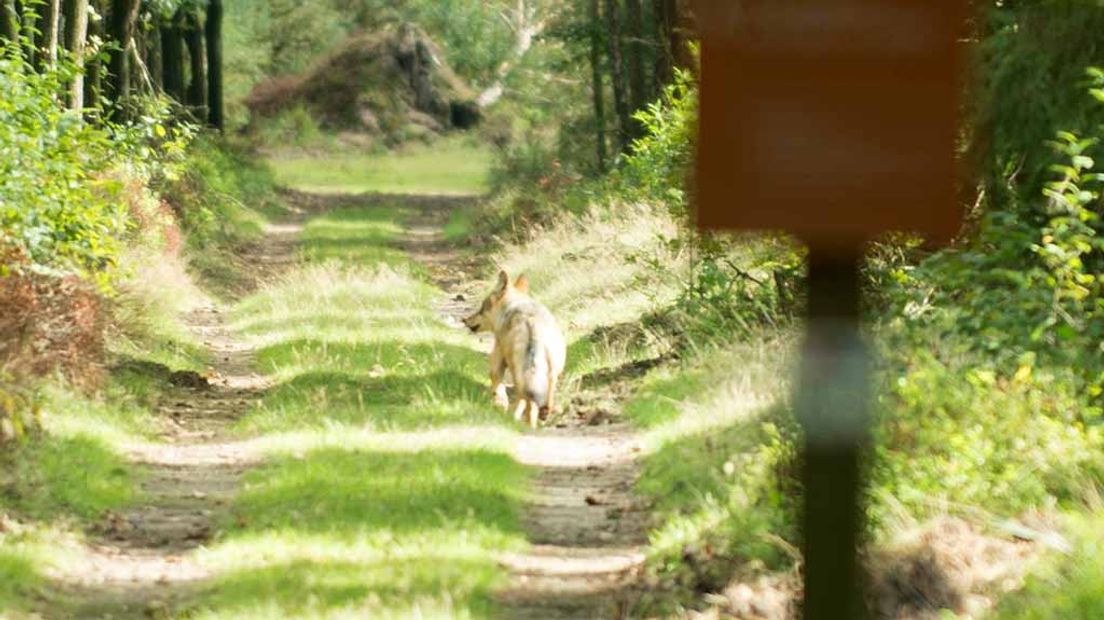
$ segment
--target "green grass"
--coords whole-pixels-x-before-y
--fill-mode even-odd
[[[7,617],[6,613],[28,613],[41,602],[53,600],[57,593],[45,576],[48,570],[74,552],[73,532],[99,519],[107,512],[120,510],[139,499],[139,474],[122,456],[119,443],[137,438],[148,430],[148,412],[115,384],[101,397],[86,397],[58,385],[46,384],[40,387],[43,429],[42,435],[7,444],[0,453],[0,527],[0,617]]]
[[[126,393],[152,404],[165,387],[168,373],[179,370],[202,372],[210,363],[209,354],[197,337],[182,324],[180,317],[203,299],[204,294],[187,274],[184,260],[177,256],[163,254],[158,250],[136,248],[124,253],[122,270],[127,274],[118,285],[118,294],[113,301],[112,314],[117,329],[110,330],[106,345],[114,368],[109,381]]]
[[[337,263],[370,267],[386,266],[410,269],[415,267],[404,253],[393,244],[402,230],[401,220],[404,214],[398,207],[381,207],[369,209],[349,209],[337,211],[314,219],[307,224],[301,237],[303,256],[310,263],[322,263],[331,260]]]
[[[1104,618],[1104,515],[1098,507],[1095,512],[1070,519],[1074,548],[1070,555],[1058,554],[1043,561],[1043,567],[1030,577],[1022,590],[1002,600],[995,617],[1001,620],[1045,620],[1056,619],[1085,620]]]
[[[226,573],[197,614],[200,618],[245,617],[354,617],[410,617],[418,612],[428,617],[488,617],[492,612],[491,591],[503,578],[492,551],[519,547],[523,539],[516,511],[526,482],[526,474],[504,453],[475,449],[446,449],[400,452],[389,449],[362,450],[343,447],[322,448],[296,457],[280,456],[252,474],[234,508],[235,527],[226,534],[226,542],[213,550],[207,559]]]
[[[0,459],[0,465],[5,471],[4,490],[7,497],[0,506],[31,518],[46,519],[67,516],[89,519],[95,519],[108,509],[117,508],[127,504],[135,496],[134,476],[119,455],[100,442],[85,435],[66,438],[53,437],[9,449]]]
[[[668,589],[645,603],[667,610],[673,601],[691,602],[696,592],[721,590],[739,566],[753,560],[773,569],[783,569],[789,560],[783,540],[793,541],[794,497],[782,473],[792,457],[792,424],[786,412],[788,361],[793,346],[791,337],[784,336],[702,352],[687,362],[651,373],[625,406],[624,413],[643,430],[648,446],[635,490],[652,503],[655,522],[650,535],[649,564]]]
[[[7,535],[0,534],[0,614],[9,611],[15,611],[28,596],[41,586],[43,580],[38,571],[38,567],[33,559],[22,547],[16,548],[17,542],[9,539]]]
[[[449,217],[444,227],[443,232],[446,241],[453,243],[459,243],[464,241],[470,237],[474,229],[474,225],[473,221],[474,215],[471,210],[462,208],[451,211]]]
[[[43,617],[36,612],[40,602],[53,596],[47,575],[48,570],[63,566],[74,557],[74,541],[71,536],[39,524],[11,520],[10,514],[4,528],[0,530],[0,618],[15,620]]]
[[[71,389],[54,384],[44,384],[39,388],[43,435],[12,444],[0,456],[0,512],[7,510],[22,517],[45,521],[66,517],[94,520],[106,511],[125,506],[136,498],[138,475],[121,456],[121,443],[137,440],[149,431],[151,420],[149,411],[117,385],[111,385],[98,397],[83,396]]]
[[[487,178],[491,160],[490,150],[465,136],[439,139],[431,144],[413,145],[399,152],[378,154],[351,152],[343,152],[323,157],[313,155],[287,156],[270,159],[278,184],[300,190],[321,193],[367,193],[476,195],[485,193],[488,189]]]
[[[614,371],[625,364],[662,355],[668,347],[668,342],[640,327],[641,317],[671,302],[678,290],[673,278],[660,280],[644,261],[629,258],[662,257],[677,273],[685,264],[678,256],[669,256],[661,247],[661,237],[671,234],[673,223],[668,217],[647,209],[626,207],[619,215],[566,217],[524,245],[509,245],[494,259],[494,264],[503,266],[513,277],[525,273],[530,280],[532,296],[549,308],[564,331],[568,342],[568,358],[561,389],[561,402],[566,402],[597,373]],[[492,278],[488,277],[486,291],[492,288]],[[496,275],[493,269],[488,269],[488,276]]]

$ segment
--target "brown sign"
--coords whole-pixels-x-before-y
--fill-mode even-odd
[[[809,244],[826,246],[853,245],[887,230],[913,231],[944,241],[957,231],[962,214],[955,198],[956,150],[966,0],[699,0],[694,8],[702,33],[701,108],[696,187],[699,226],[704,229],[784,229],[803,237]]]

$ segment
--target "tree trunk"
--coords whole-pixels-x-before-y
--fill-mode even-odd
[[[605,0],[604,4],[607,29],[607,38],[610,63],[610,70],[614,99],[614,106],[618,122],[618,142],[620,151],[626,152],[630,144],[630,127],[631,119],[626,90],[623,64],[621,23],[619,11],[619,2],[615,0]]]
[[[148,72],[151,85],[155,93],[161,93],[166,89],[161,79],[165,72],[165,67],[161,59],[161,28],[151,28],[145,31],[145,35],[141,37],[143,57]]]
[[[696,69],[695,60],[691,52],[689,35],[695,28],[690,17],[686,12],[685,4],[680,0],[664,0],[666,5],[664,18],[666,39],[666,45],[669,51],[672,68],[692,71]]]
[[[103,33],[102,5],[99,1],[91,3],[95,10],[88,20],[86,39],[86,53],[84,91],[84,101],[86,106],[100,107],[102,90],[102,64],[100,55]],[[89,48],[89,43],[95,46]]]
[[[653,0],[653,12],[655,17],[657,49],[655,56],[654,79],[656,96],[660,95],[664,87],[672,82],[674,78],[674,58],[672,46],[672,36],[677,20],[677,0]]]
[[[605,115],[605,89],[602,68],[602,29],[599,0],[589,0],[590,60],[592,72],[592,90],[595,119],[597,165],[600,172],[605,172],[607,157],[606,120]]]
[[[42,66],[52,66],[56,65],[58,53],[61,10],[61,0],[46,0],[42,22],[44,30],[42,34],[43,48],[39,58]]]
[[[222,0],[210,0],[207,10],[207,18],[205,26],[207,43],[208,103],[209,121],[211,125],[221,131],[224,127],[223,79],[222,70],[222,23],[223,15]]]
[[[162,81],[165,93],[180,103],[185,101],[185,93],[183,59],[183,43],[180,23],[182,15],[178,12],[170,21],[161,27],[162,73]]]
[[[0,0],[0,38],[7,42],[18,44],[20,36],[20,22],[15,0]]]
[[[65,0],[64,7],[66,48],[74,57],[83,70],[77,72],[69,86],[69,105],[72,110],[81,111],[84,106],[84,83],[83,66],[88,24],[88,0]]]
[[[185,41],[189,56],[190,78],[187,91],[187,105],[199,112],[205,111],[206,103],[206,78],[203,33],[197,12],[190,12],[187,16],[186,22]],[[206,118],[205,114],[198,118]]]
[[[627,46],[630,94],[629,108],[634,112],[644,108],[650,98],[651,92],[647,90],[645,75],[645,63],[646,47],[643,24],[644,20],[641,0],[626,0],[626,10],[629,33],[629,42]],[[633,138],[640,138],[644,132],[644,127],[640,122],[633,119],[630,126],[630,133]]]
[[[139,0],[112,0],[108,18],[107,33],[108,38],[115,43],[116,48],[110,50],[109,65],[110,77],[108,83],[108,93],[114,104],[113,118],[117,120],[127,120],[127,101],[130,95],[131,71],[129,59],[134,37],[134,32],[140,4]]]

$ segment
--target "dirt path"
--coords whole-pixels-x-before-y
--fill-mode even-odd
[[[268,388],[264,378],[252,373],[253,351],[231,332],[221,307],[207,300],[186,317],[186,323],[212,354],[212,377],[177,372],[159,410],[163,428],[155,441],[127,446],[127,457],[145,472],[142,504],[105,519],[95,532],[85,558],[56,578],[64,584],[76,618],[166,618],[211,578],[193,552],[211,539],[238,489],[243,474],[262,458],[252,441],[235,438],[229,429]],[[520,436],[514,457],[537,472],[523,522],[532,546],[525,552],[500,558],[511,577],[498,596],[505,618],[625,618],[631,599],[630,581],[643,561],[644,513],[634,502],[631,488],[637,477],[638,440],[628,425],[578,413],[571,405],[551,427]],[[401,247],[426,268],[443,293],[436,307],[443,319],[461,330],[460,319],[483,293],[472,277],[484,260],[456,250],[443,241],[442,229],[449,211],[472,199],[424,196],[402,198],[418,214],[408,222]],[[296,263],[295,241],[307,213],[352,204],[352,197],[291,196],[302,212],[292,222],[271,226],[263,242],[250,249],[242,259],[263,279]],[[357,205],[372,201],[371,197],[356,197]]]
[[[222,307],[206,298],[184,318],[184,323],[210,353],[212,372],[205,376],[183,372],[172,373],[168,378],[173,388],[164,394],[157,412],[160,426],[156,441],[126,445],[126,457],[142,471],[142,502],[128,510],[110,515],[94,528],[87,554],[64,574],[54,576],[64,585],[73,604],[70,613],[77,618],[144,618],[165,616],[178,603],[188,598],[208,575],[191,552],[209,540],[238,488],[243,473],[261,458],[251,442],[239,440],[230,433],[230,427],[268,389],[264,379],[252,371],[253,351],[229,329]],[[269,226],[263,241],[247,249],[240,258],[254,268],[255,286],[295,262],[295,244],[301,225],[297,221]]]
[[[507,618],[627,618],[633,599],[632,580],[643,561],[644,516],[630,491],[639,471],[634,457],[639,449],[638,440],[626,424],[614,424],[601,427],[570,426],[545,430],[523,437],[516,447],[515,458],[538,471],[524,523],[533,546],[525,553],[508,556],[502,560],[511,573],[511,584],[500,594]]]
[[[576,404],[590,400],[582,393],[549,427],[522,436],[515,447],[514,458],[536,471],[523,523],[531,546],[525,553],[507,555],[500,560],[510,575],[509,584],[498,593],[504,619],[610,619],[627,617],[634,598],[632,586],[642,562],[646,531],[645,514],[631,491],[639,473],[637,456],[642,448],[630,425],[582,411]],[[408,224],[404,249],[429,269],[432,279],[445,292],[437,308],[443,319],[462,330],[460,319],[474,307],[485,291],[471,282],[482,265],[445,244],[440,231],[448,211],[457,199],[420,199],[420,215]],[[484,348],[490,350],[491,338],[483,339]]]

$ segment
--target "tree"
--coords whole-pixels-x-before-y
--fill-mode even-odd
[[[83,66],[88,26],[88,0],[65,0],[63,7],[65,22],[65,38],[66,48],[75,58],[77,63]],[[83,72],[77,72],[69,85],[69,105],[71,109],[78,111],[82,110],[84,106],[84,79]]]
[[[101,54],[104,33],[103,14],[103,0],[92,0],[89,4],[89,10],[85,47],[85,57],[84,101],[86,105],[98,106],[102,95],[102,67]]]
[[[634,112],[643,108],[651,97],[651,93],[646,86],[645,71],[645,56],[647,52],[647,44],[644,33],[644,20],[641,0],[626,0],[626,11],[629,34],[629,43],[626,47],[630,95],[629,108]],[[632,120],[628,130],[632,138],[638,138],[642,136],[644,131],[643,125],[639,122]]]
[[[189,58],[190,76],[186,96],[187,105],[196,109],[202,109],[206,107],[206,79],[203,31],[197,11],[189,11],[185,19],[184,40],[188,53]]]
[[[222,0],[209,0],[205,28],[206,40],[208,89],[207,87],[209,122],[212,126],[220,130],[224,128],[223,87],[222,64],[222,25],[223,13]]]
[[[160,31],[161,45],[162,83],[165,93],[180,103],[185,101],[184,67],[183,60],[184,50],[181,23],[184,15],[179,10],[173,17],[161,25]]]
[[[615,0],[605,0],[604,6],[607,29],[607,39],[610,64],[610,71],[614,100],[614,106],[618,122],[618,129],[617,133],[619,148],[622,152],[627,151],[631,141],[629,131],[631,118],[623,68],[624,64],[622,52],[622,37],[619,2]]]
[[[135,28],[140,4],[140,0],[112,0],[107,23],[107,37],[116,45],[110,50],[109,63],[110,77],[108,83],[108,95],[115,103],[115,111],[113,115],[118,119],[126,119],[126,103],[130,94],[131,69],[129,60],[133,45]]]
[[[589,15],[588,25],[590,44],[590,60],[592,72],[592,91],[595,122],[597,157],[598,168],[600,172],[605,172],[607,156],[605,105],[605,90],[602,66],[602,30],[599,0],[588,0]]]
[[[0,38],[14,43],[19,41],[20,35],[20,22],[15,0],[0,0]]]
[[[163,71],[161,31],[159,27],[151,27],[140,39],[144,54],[144,60],[151,84],[153,90],[159,92],[163,90]]]
[[[673,82],[675,69],[692,69],[693,61],[690,56],[684,23],[685,19],[679,0],[654,0],[653,7],[656,22],[657,38],[657,50],[655,56],[655,97],[659,95],[664,86]]]
[[[60,34],[61,0],[45,0],[42,22],[43,31],[41,36],[43,45],[39,58],[40,68],[47,65],[53,66],[57,60]]]

